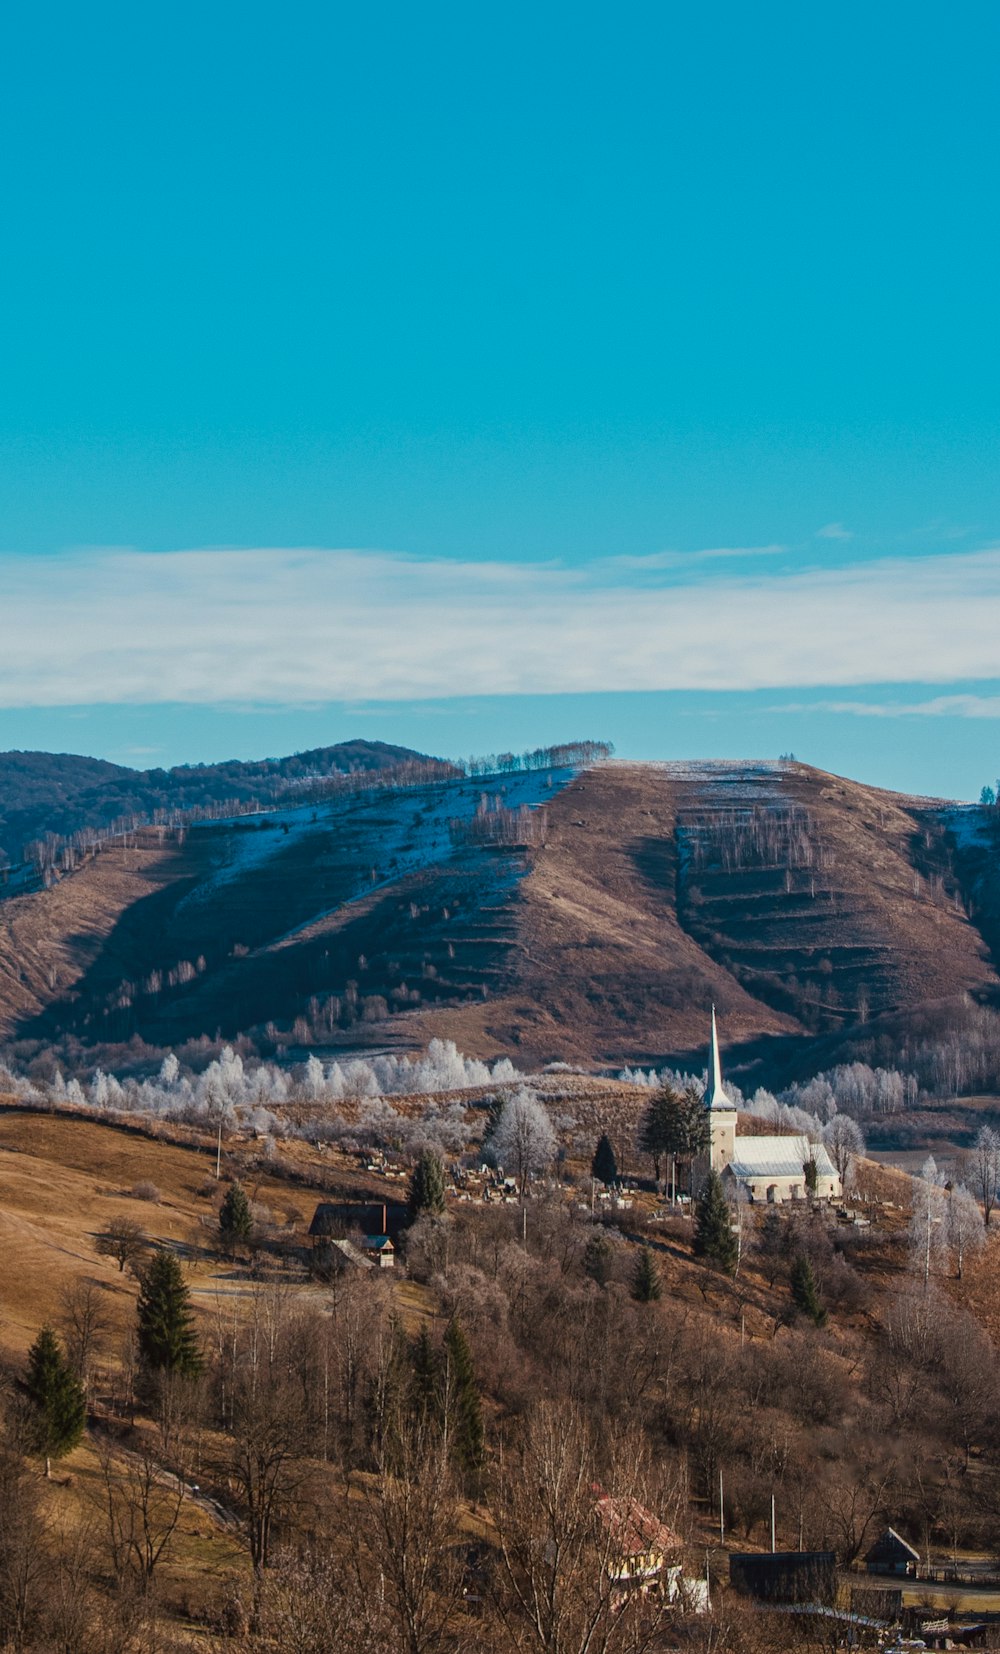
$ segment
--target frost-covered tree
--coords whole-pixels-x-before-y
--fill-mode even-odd
[[[310,1054],[304,1066],[303,1083],[307,1096],[314,1101],[319,1101],[324,1097],[326,1088],[326,1079],[322,1063],[314,1054]]]
[[[159,1073],[159,1079],[161,1084],[167,1087],[173,1086],[177,1081],[179,1074],[180,1066],[178,1058],[173,1052],[169,1052],[163,1060]]]
[[[829,1121],[822,1133],[823,1140],[845,1188],[853,1161],[864,1154],[865,1148],[864,1137],[858,1124],[850,1115],[837,1113]]]
[[[520,1195],[523,1199],[529,1176],[546,1168],[554,1157],[556,1149],[556,1135],[546,1110],[534,1092],[522,1087],[505,1101],[491,1136],[491,1151],[498,1164],[516,1178]]]
[[[911,1258],[914,1268],[922,1274],[925,1290],[928,1286],[932,1267],[942,1259],[948,1244],[946,1225],[946,1197],[940,1174],[933,1156],[928,1156],[922,1167],[920,1177],[913,1180],[912,1212],[908,1235]]]
[[[973,1194],[962,1183],[953,1187],[947,1200],[946,1211],[946,1235],[958,1278],[962,1279],[965,1259],[971,1254],[977,1254],[983,1250],[986,1238],[980,1207]]]
[[[992,1210],[997,1201],[998,1191],[1000,1187],[1000,1135],[992,1127],[984,1126],[977,1136],[974,1153],[974,1189],[982,1206],[984,1226],[988,1227]]]

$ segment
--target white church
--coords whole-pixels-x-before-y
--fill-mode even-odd
[[[721,1175],[724,1183],[741,1186],[752,1201],[775,1203],[808,1198],[839,1199],[842,1195],[841,1180],[824,1145],[812,1143],[806,1135],[742,1135],[737,1132],[738,1112],[723,1085],[715,1011],[713,1006],[708,1074],[704,1102],[709,1121],[708,1166]],[[810,1160],[816,1165],[816,1190],[808,1190],[805,1170]]]

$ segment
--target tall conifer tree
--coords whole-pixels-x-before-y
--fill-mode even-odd
[[[230,1186],[222,1203],[219,1214],[219,1227],[224,1240],[230,1243],[249,1240],[253,1229],[253,1218],[249,1200],[241,1183],[237,1181]]]
[[[472,1471],[478,1468],[483,1459],[484,1433],[480,1396],[468,1343],[457,1319],[452,1319],[445,1334],[444,1349],[447,1382],[450,1390],[449,1400],[454,1409],[455,1423],[452,1450],[456,1462],[465,1470]]]
[[[799,1254],[794,1261],[790,1274],[790,1284],[793,1299],[798,1309],[810,1319],[818,1328],[826,1324],[827,1312],[820,1299],[817,1285],[810,1262],[804,1254]]]
[[[195,1332],[189,1294],[176,1256],[171,1250],[161,1249],[155,1252],[142,1278],[137,1308],[139,1348],[146,1365],[151,1371],[176,1373],[183,1377],[195,1377],[202,1369],[202,1359]]]
[[[647,1246],[642,1246],[639,1252],[634,1271],[630,1295],[639,1303],[649,1303],[658,1300],[661,1295],[661,1287],[660,1276],[651,1249]]]
[[[46,1478],[51,1475],[51,1460],[65,1455],[80,1441],[87,1415],[83,1389],[71,1370],[53,1330],[45,1325],[29,1350],[25,1389],[32,1407],[31,1436],[37,1452],[45,1459]]]
[[[444,1168],[440,1156],[431,1149],[425,1149],[421,1154],[412,1176],[409,1197],[409,1216],[411,1223],[424,1213],[439,1215],[445,1211],[445,1181]]]
[[[618,1180],[618,1168],[613,1146],[607,1133],[603,1133],[598,1141],[592,1161],[591,1174],[594,1178],[606,1185],[616,1184]]]
[[[732,1219],[720,1176],[712,1169],[707,1177],[697,1204],[693,1251],[696,1256],[704,1258],[732,1276],[735,1272],[738,1259],[737,1243],[732,1231]]]

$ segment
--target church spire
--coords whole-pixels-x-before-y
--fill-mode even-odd
[[[707,1084],[704,1099],[706,1110],[733,1110],[734,1106],[724,1088],[721,1072],[721,1065],[715,1008],[713,1003],[711,1015],[711,1036]]]

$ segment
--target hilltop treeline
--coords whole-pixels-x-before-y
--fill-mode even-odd
[[[55,872],[70,872],[107,842],[147,828],[175,831],[200,822],[237,817],[284,804],[319,802],[381,787],[407,787],[467,777],[511,774],[543,769],[580,767],[611,756],[612,744],[583,740],[524,752],[492,754],[455,763],[378,742],[353,741],[273,760],[241,761],[140,772],[94,760],[41,753],[0,754],[0,874],[27,867],[41,883],[49,883]]]
[[[471,757],[463,761],[464,773],[471,778],[496,774],[507,774],[553,768],[575,768],[597,763],[613,756],[615,746],[609,742],[583,740],[533,749],[522,753],[504,752]]]

